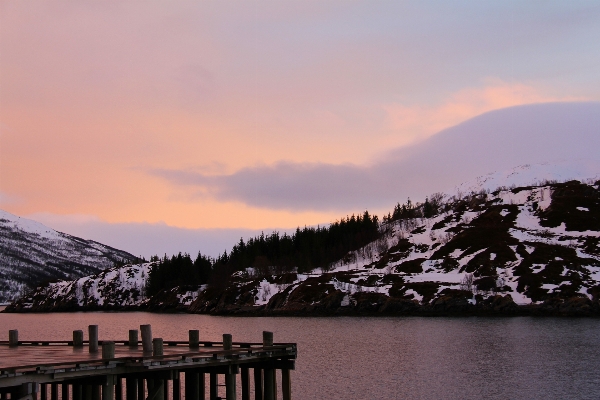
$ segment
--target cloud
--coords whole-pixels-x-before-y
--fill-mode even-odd
[[[391,129],[402,134],[397,136],[402,138],[402,143],[395,144],[405,144],[425,138],[452,126],[486,112],[519,105],[543,103],[573,101],[581,101],[590,100],[582,97],[547,95],[537,88],[533,86],[522,84],[512,84],[493,79],[488,79],[487,86],[480,88],[465,88],[455,93],[443,104],[435,106],[407,105],[399,103],[385,104],[383,108],[387,114],[387,122]]]
[[[600,102],[584,102],[580,103],[548,103],[513,107],[489,112],[450,128],[414,145],[397,148],[381,156],[369,166],[347,164],[305,163],[280,162],[275,164],[245,168],[231,174],[209,175],[187,170],[154,170],[149,173],[165,179],[174,185],[187,187],[222,201],[241,202],[255,207],[296,211],[307,210],[331,210],[346,211],[354,209],[389,207],[407,197],[422,198],[434,192],[447,190],[458,184],[484,174],[529,163],[537,163],[561,159],[598,158],[597,150],[600,146]],[[489,97],[502,96],[492,91]]]

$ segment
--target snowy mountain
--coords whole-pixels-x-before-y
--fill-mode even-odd
[[[276,265],[267,273],[248,269],[234,273],[227,283],[218,287],[175,288],[149,299],[128,297],[123,293],[142,286],[139,273],[128,273],[134,266],[71,282],[50,284],[12,306],[13,311],[61,309],[66,300],[78,306],[71,309],[98,309],[99,305],[119,304],[134,305],[147,309],[177,309],[191,312],[223,314],[290,315],[346,315],[365,314],[444,315],[453,314],[600,315],[600,182],[599,175],[554,164],[519,166],[509,171],[490,174],[459,186],[454,194],[435,194],[428,199],[428,208],[418,203],[404,216],[386,220],[380,226],[380,238],[357,250],[350,252],[324,270],[317,269],[307,273],[276,273]],[[142,267],[147,277],[150,268],[147,264]],[[77,289],[86,285],[103,289]],[[121,304],[116,299],[128,299]]]
[[[90,240],[86,240],[56,231],[32,220],[16,216],[0,209],[0,303],[11,301],[40,284],[48,281],[70,279],[76,278],[95,273],[113,266],[115,263],[134,262],[138,258],[130,254]]]

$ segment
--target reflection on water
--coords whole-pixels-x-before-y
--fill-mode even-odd
[[[90,324],[99,324],[100,339],[126,339],[128,331],[146,323],[152,324],[153,334],[166,340],[187,340],[188,329],[200,329],[201,340],[220,340],[223,333],[232,333],[235,341],[261,341],[263,329],[274,331],[275,341],[298,342],[298,357],[296,371],[292,374],[293,395],[294,399],[368,399],[439,398],[459,399],[498,398],[600,398],[600,319],[522,318],[239,318],[180,314],[124,313],[97,313],[18,314],[0,314],[0,326],[5,333],[0,334],[7,337],[9,329],[18,329],[21,339],[67,340],[74,329],[85,329]]]

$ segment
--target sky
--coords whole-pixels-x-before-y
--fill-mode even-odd
[[[150,2],[57,1],[53,2],[0,2],[0,207],[8,212],[36,219],[56,229],[103,242],[144,256],[181,251],[219,254],[239,238],[262,231],[328,223],[366,209],[382,215],[407,198],[418,200],[485,173],[523,163],[591,155],[599,134],[600,68],[600,4],[595,1],[457,1],[288,1]]]

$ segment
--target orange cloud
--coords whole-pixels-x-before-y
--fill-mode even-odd
[[[382,106],[387,114],[387,124],[396,133],[385,138],[386,145],[405,145],[428,137],[447,128],[489,111],[520,105],[564,101],[584,101],[589,99],[580,97],[547,95],[536,87],[520,83],[512,84],[496,80],[489,80],[487,85],[481,88],[466,88],[459,91],[450,96],[447,101],[437,106],[407,105],[395,103]]]

